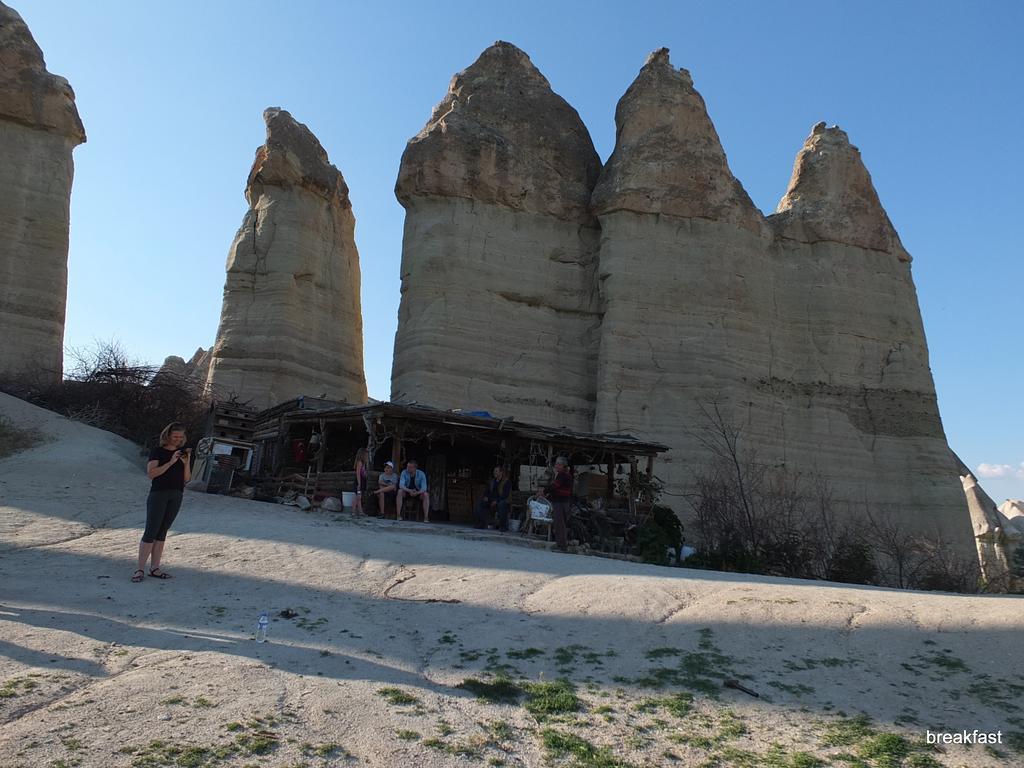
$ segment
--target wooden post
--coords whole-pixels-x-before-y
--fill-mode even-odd
[[[393,437],[392,457],[391,459],[395,467],[396,472],[401,472],[402,438],[404,430],[402,425],[396,425],[395,431]]]
[[[607,481],[606,498],[610,501],[614,496],[614,481],[615,459],[615,455],[613,452],[608,464],[608,474]]]
[[[649,479],[653,479],[653,470],[654,456],[650,454],[647,459],[646,473]]]
[[[636,493],[638,486],[638,463],[635,456],[630,456],[630,463],[629,486],[629,498],[628,502],[630,511],[636,519],[637,514],[636,499]]]

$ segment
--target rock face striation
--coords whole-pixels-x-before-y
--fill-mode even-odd
[[[367,395],[363,366],[359,260],[354,240],[354,219],[343,175],[329,161],[326,152],[308,128],[279,107],[265,110],[267,142],[257,150],[245,194],[250,207],[229,251],[222,312],[216,341],[209,357],[209,386],[262,408],[305,393],[363,404]]]
[[[672,67],[666,48],[653,52],[616,107],[616,148],[601,170],[584,125],[519,49],[499,42],[455,78],[431,119],[405,150],[396,191],[407,212],[402,271],[403,290],[392,380],[392,397],[448,407],[483,408],[524,420],[608,432],[625,432],[673,446],[656,470],[670,493],[683,491],[709,459],[706,430],[712,420],[741,431],[743,445],[765,465],[827,480],[838,506],[904,519],[923,532],[939,533],[966,555],[975,551],[956,460],[946,443],[929,366],[927,346],[907,254],[882,206],[858,151],[841,129],[817,124],[797,156],[790,184],[774,215],[762,216],[730,169],[721,142],[688,72]]]
[[[0,347],[0,376],[32,375],[47,383],[62,379],[63,342],[66,301],[71,187],[73,178],[72,150],[87,139],[77,111],[73,91],[65,79],[47,72],[42,52],[19,14],[0,1],[0,324],[6,337]]]
[[[452,79],[448,91],[421,132],[409,142],[402,159],[395,193],[406,210],[401,273],[402,293],[392,375],[392,399],[515,414],[518,418],[588,430],[593,421],[600,319],[595,274],[598,229],[588,205],[601,165],[588,132],[574,109],[556,94],[526,54],[509,43],[498,42]]]
[[[826,479],[838,506],[911,519],[923,529],[939,532],[967,553],[973,552],[963,494],[939,416],[923,327],[907,254],[880,203],[859,153],[841,129],[817,125],[798,155],[789,187],[774,216],[763,218],[730,171],[718,137],[687,71],[672,68],[665,49],[653,53],[616,108],[617,143],[592,197],[602,234],[599,274],[603,310],[595,430],[624,431],[673,446],[658,470],[671,492],[681,492],[708,458],[705,432],[717,409],[726,425],[742,430],[743,444],[768,465]]]

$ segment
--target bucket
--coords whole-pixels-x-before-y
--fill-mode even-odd
[[[508,521],[509,523],[509,532],[518,532],[520,529],[520,519],[513,518]]]
[[[354,506],[355,492],[343,491],[341,495],[342,499],[342,504],[344,508],[351,508]]]

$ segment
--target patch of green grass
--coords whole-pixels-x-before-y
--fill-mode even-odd
[[[542,743],[549,757],[558,760],[571,758],[573,768],[632,768],[632,764],[618,757],[608,747],[599,747],[577,735],[552,729],[544,729],[541,734]]]
[[[966,686],[966,693],[981,703],[994,709],[1000,710],[1004,713],[1020,711],[1019,701],[1024,697],[1024,686],[1015,684],[1001,679],[981,679]]]
[[[225,724],[225,729],[232,732],[241,730],[244,727],[241,723],[234,721]]]
[[[505,676],[499,676],[491,680],[482,680],[475,678],[468,678],[455,687],[471,693],[479,699],[492,703],[516,703],[524,693],[523,688],[516,682]]]
[[[506,655],[510,658],[520,660],[527,660],[535,657],[544,655],[546,651],[533,647],[522,649],[517,649],[509,650]]]
[[[180,696],[174,696],[161,700],[159,704],[167,706],[180,705],[185,703],[185,699]]]
[[[421,734],[416,731],[404,729],[396,730],[396,736],[400,739],[407,741],[415,741],[421,739]]]
[[[382,697],[390,704],[398,706],[414,705],[421,703],[419,698],[396,687],[384,687],[377,690],[377,694]]]
[[[857,747],[857,756],[873,761],[878,768],[899,768],[903,761],[912,751],[910,743],[901,735],[890,733],[880,733],[865,740]]]
[[[834,668],[856,665],[857,661],[835,657],[825,657],[823,658],[804,658],[799,662],[788,660],[784,662],[784,667],[791,671],[799,671],[812,670],[819,667]]]
[[[1019,754],[1024,754],[1024,733],[1015,731],[1011,731],[1006,734],[1006,744],[1010,749]]]
[[[723,740],[735,739],[747,734],[748,730],[746,726],[740,718],[730,711],[726,710],[719,714],[718,729],[718,737]]]
[[[314,632],[322,628],[328,623],[328,619],[324,617],[320,617],[315,620],[309,620],[306,616],[301,616],[295,620],[295,626],[310,632]]]
[[[659,709],[663,709],[675,717],[680,718],[686,717],[691,711],[694,699],[693,693],[685,692],[678,692],[666,697],[646,699],[636,708],[640,711],[653,711]]]
[[[234,743],[215,746],[179,745],[160,740],[154,740],[144,747],[133,748],[129,753],[135,756],[131,764],[135,768],[165,768],[210,768],[235,756],[238,750]]]
[[[508,741],[512,739],[514,735],[514,730],[511,725],[504,721],[491,721],[486,727],[492,738],[497,741]]]
[[[300,748],[301,753],[305,756],[313,756],[325,759],[333,757],[348,757],[349,753],[343,746],[332,742],[314,745],[309,743],[302,744]]]
[[[449,631],[445,631],[443,635],[438,639],[438,642],[444,644],[456,644],[458,640],[456,635],[453,634]]]
[[[526,684],[527,700],[524,705],[529,712],[539,719],[554,715],[564,714],[579,711],[583,706],[575,691],[575,686],[565,678],[553,681],[543,681]]]
[[[237,735],[235,739],[235,744],[245,753],[251,755],[265,755],[275,750],[278,746],[278,737],[274,733],[266,731],[259,731],[251,734],[245,733]]]
[[[783,683],[779,681],[771,681],[767,684],[772,687],[789,693],[798,697],[816,692],[814,688],[803,684],[793,684]]]
[[[211,708],[217,706],[212,701],[208,699],[203,696],[198,696],[193,703],[194,708]]]
[[[65,737],[61,736],[60,740],[65,749],[66,749],[70,752],[75,752],[81,750],[84,745],[80,740],[74,737]]]
[[[13,678],[4,682],[0,689],[0,699],[5,698],[12,698],[17,696],[21,693],[25,693],[38,687],[38,683],[34,680],[27,678]]]
[[[683,653],[680,649],[672,647],[658,647],[646,651],[644,655],[647,659],[654,660],[672,656],[679,656]]]
[[[825,723],[821,741],[824,746],[851,746],[876,735],[876,731],[873,729],[871,718],[862,714],[852,718],[842,717],[836,720]]]
[[[778,744],[773,744],[769,751],[761,756],[761,761],[760,765],[764,768],[822,768],[827,765],[825,761],[809,753],[800,751],[789,753]]]
[[[971,671],[963,660],[948,653],[940,652],[933,652],[928,656],[918,656],[914,657],[925,663],[939,667],[949,672],[961,672],[966,673]]]

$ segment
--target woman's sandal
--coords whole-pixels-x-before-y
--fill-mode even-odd
[[[142,569],[138,569],[132,574],[131,581],[135,583],[141,582],[144,578],[145,574]]]
[[[155,568],[149,571],[149,576],[163,580],[170,579],[173,577],[171,575],[163,571],[158,568]]]

